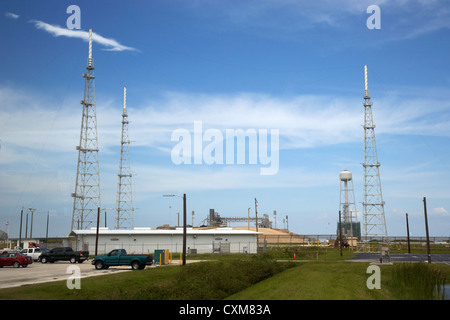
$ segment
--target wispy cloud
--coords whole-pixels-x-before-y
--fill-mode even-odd
[[[288,150],[328,146],[361,141],[363,114],[361,99],[345,97],[336,98],[323,95],[304,95],[284,97],[250,93],[243,93],[226,95],[167,92],[162,97],[134,106],[129,106],[129,116],[132,123],[130,130],[131,138],[136,146],[148,147],[170,152],[174,145],[170,138],[173,131],[177,129],[186,129],[192,132],[194,121],[202,121],[203,129],[214,128],[223,132],[227,129],[280,129],[280,149]],[[62,152],[72,152],[79,136],[79,115],[66,101],[62,106],[56,101],[54,107],[48,97],[36,97],[20,90],[8,88],[0,88],[0,96],[6,104],[18,106],[15,110],[0,109],[0,127],[4,137],[2,141],[21,148],[47,148],[56,149]],[[374,117],[377,124],[377,135],[385,134],[449,136],[450,118],[442,115],[442,111],[450,109],[450,104],[441,101],[441,93],[435,97],[405,99],[392,93],[388,98],[381,98],[374,100]],[[104,98],[97,102],[99,142],[103,151],[116,146],[120,138],[121,101],[113,98]],[[42,147],[42,141],[46,141],[46,145]]]
[[[56,37],[61,37],[77,38],[88,42],[89,36],[89,32],[81,30],[73,30],[53,25],[41,21],[35,20],[30,21],[39,29],[43,30],[51,34]],[[106,47],[104,50],[111,51],[139,51],[135,48],[126,46],[121,44],[113,39],[104,37],[94,32],[93,31],[92,36],[92,41]]]
[[[7,13],[6,11],[5,16],[12,19],[18,19],[20,16],[17,14],[12,13],[8,12]]]
[[[447,216],[448,214],[448,210],[443,207],[436,207],[438,208],[433,208],[433,211],[432,209],[433,214]]]
[[[215,0],[198,0],[189,2],[188,6],[193,7],[196,13],[208,16],[220,17],[226,25],[226,29],[238,28],[261,36],[297,38],[304,42],[305,38],[298,35],[305,31],[309,33],[311,29],[326,30],[328,35],[333,36],[341,30],[352,30],[349,43],[360,43],[354,37],[367,37],[366,19],[370,16],[366,11],[370,5],[378,5],[381,10],[383,41],[391,41],[409,39],[424,35],[438,30],[450,28],[450,9],[447,1],[397,0],[343,0],[339,1],[331,0],[310,1],[296,0],[259,0],[239,1],[232,3]]]

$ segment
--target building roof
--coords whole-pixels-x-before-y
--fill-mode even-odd
[[[160,235],[179,234],[183,234],[183,229],[182,227],[174,229],[159,229],[145,228],[123,229],[112,229],[101,227],[99,230],[99,235]],[[217,235],[257,235],[262,233],[249,230],[234,230],[231,228],[208,228],[204,229],[190,228],[186,228],[186,233],[191,235],[195,234],[200,235],[206,235],[210,234]],[[93,227],[93,228],[85,230],[72,230],[77,235],[95,235],[97,228]]]

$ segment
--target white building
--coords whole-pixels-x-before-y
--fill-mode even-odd
[[[177,228],[173,230],[144,228],[135,228],[131,230],[110,230],[107,228],[99,228],[97,253],[100,254],[106,253],[114,249],[124,249],[129,253],[152,253],[158,249],[167,249],[171,252],[182,252],[183,238],[183,228]],[[234,230],[230,228],[200,229],[187,228],[186,245],[188,253],[212,253],[216,252],[227,253],[257,253],[257,235],[261,233],[247,230]],[[75,240],[75,249],[80,250],[88,250],[91,254],[95,253],[96,239],[96,227],[89,230],[74,230]]]

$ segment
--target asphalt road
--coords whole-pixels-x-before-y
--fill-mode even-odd
[[[70,262],[62,261],[56,261],[58,262],[44,264],[40,262],[34,262],[25,268],[4,267],[0,269],[0,289],[2,288],[15,287],[23,285],[65,280],[66,281],[73,275],[73,271],[67,268],[72,267],[79,267],[81,279],[85,277],[95,276],[121,272],[128,272],[133,270],[129,266],[117,267],[111,267],[105,270],[96,270],[89,260],[82,263],[71,264]]]
[[[428,258],[427,254],[390,254],[390,262],[428,262]],[[380,253],[360,253],[350,260],[354,261],[358,261],[379,262],[380,260]],[[431,262],[441,264],[450,264],[450,254],[431,254]]]

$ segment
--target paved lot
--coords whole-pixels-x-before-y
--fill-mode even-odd
[[[21,268],[6,267],[0,268],[0,289],[2,288],[15,287],[28,284],[33,284],[46,282],[66,280],[71,276],[73,271],[67,269],[70,267],[76,266],[80,268],[81,278],[93,276],[102,275],[120,272],[131,272],[131,267],[126,266],[120,267],[111,267],[105,270],[96,270],[89,260],[82,263],[71,264],[71,263],[64,261],[60,261],[58,262],[44,264],[40,262],[34,262],[26,268],[20,267]],[[156,267],[152,265],[151,268]]]
[[[25,268],[4,267],[0,269],[0,289],[4,288],[15,287],[24,285],[42,283],[54,281],[67,281],[74,272],[67,268],[75,266],[80,268],[80,274],[81,278],[89,277],[93,276],[104,275],[121,272],[139,272],[139,270],[133,271],[130,266],[111,267],[105,270],[96,270],[89,260],[82,263],[72,264],[66,261],[56,261],[58,262],[44,264],[40,262],[34,262]],[[166,266],[175,265],[179,265],[181,262],[176,259]],[[202,261],[200,260],[187,260],[187,263],[192,263]],[[150,265],[146,268],[158,268],[158,265]]]
[[[390,262],[428,262],[428,258],[427,254],[390,254]],[[352,261],[358,261],[379,262],[380,260],[380,253],[360,253],[350,260]],[[431,262],[433,263],[446,264],[450,264],[450,254],[431,254]]]

